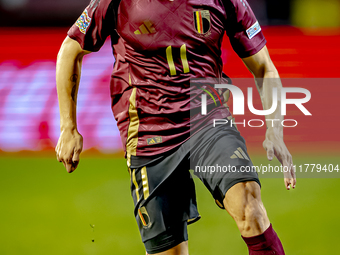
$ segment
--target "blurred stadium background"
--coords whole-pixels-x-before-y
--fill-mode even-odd
[[[110,109],[109,80],[114,61],[108,41],[100,52],[85,56],[78,101],[78,113],[79,129],[84,137],[84,154],[78,170],[69,176],[54,158],[53,149],[59,136],[59,118],[57,96],[55,86],[55,68],[56,56],[68,29],[88,4],[89,0],[68,1],[36,0],[0,0],[0,199],[1,203],[0,216],[2,220],[0,236],[0,254],[138,254],[143,254],[143,248],[133,216],[133,207],[129,192],[129,179],[121,151],[121,141]],[[288,108],[287,118],[296,119],[300,123],[296,128],[285,128],[285,139],[296,164],[340,164],[340,112],[338,98],[340,91],[339,61],[340,57],[340,0],[248,0],[263,27],[271,56],[283,79],[284,86],[302,87],[311,91],[312,99],[306,106],[313,116],[305,117],[294,107]],[[263,198],[271,219],[282,239],[288,254],[337,254],[340,247],[338,240],[340,202],[338,196],[340,182],[339,175],[329,175],[325,174],[299,178],[297,190],[290,192],[284,191],[283,180],[276,178],[263,178]],[[232,220],[215,207],[214,203],[201,183],[197,183],[199,208],[204,218],[190,228],[190,254],[207,254],[222,253],[223,247],[227,247],[225,254],[246,254],[246,249]],[[240,130],[246,139],[254,164],[266,164],[265,154],[261,146],[265,129],[244,128]],[[250,74],[232,50],[226,37],[223,46],[224,71],[233,78],[251,78]],[[258,97],[254,104],[260,105]],[[248,113],[245,118],[252,118]]]

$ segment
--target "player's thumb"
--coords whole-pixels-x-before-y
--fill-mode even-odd
[[[274,146],[272,142],[267,140],[265,140],[263,144],[264,149],[267,151],[267,157],[269,161],[272,161],[274,157]]]

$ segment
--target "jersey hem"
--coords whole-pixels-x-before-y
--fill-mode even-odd
[[[238,54],[240,58],[244,58],[252,56],[259,52],[265,45],[266,45],[267,41],[264,37],[263,40],[255,47],[250,50],[247,51],[241,54]]]
[[[82,49],[88,51],[92,52],[96,52],[100,50],[98,49],[99,50],[89,49],[85,49],[83,44],[83,40],[79,37],[76,35],[67,33],[67,36],[72,39],[78,42]]]

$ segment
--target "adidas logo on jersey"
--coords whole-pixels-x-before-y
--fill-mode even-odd
[[[242,149],[243,148],[239,147],[230,158],[233,159],[238,159],[236,158],[244,159],[250,161],[249,157],[247,155]]]
[[[162,137],[158,136],[159,137],[148,138],[147,140],[147,144],[150,145],[161,143],[162,143]]]
[[[151,22],[147,20],[146,22],[145,20],[143,24],[139,26],[139,30],[138,28],[135,32],[134,30],[134,34],[151,34],[156,33],[156,31]]]

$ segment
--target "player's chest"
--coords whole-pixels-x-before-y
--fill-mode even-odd
[[[118,10],[117,31],[127,43],[137,50],[156,50],[170,45],[175,46],[186,44],[194,47],[203,43],[217,42],[224,30],[223,24],[225,15],[223,7],[220,3],[220,0],[175,0],[171,1],[167,0],[122,0]]]

